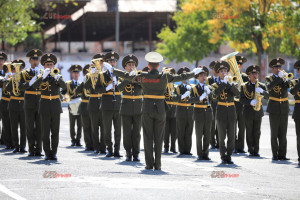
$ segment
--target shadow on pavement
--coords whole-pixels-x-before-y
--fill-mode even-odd
[[[30,164],[45,165],[49,165],[47,166],[53,165],[62,164],[57,161],[51,160],[46,161],[48,160],[38,160],[33,162],[27,162]]]
[[[32,157],[24,156],[25,157],[20,157],[15,159],[24,160],[38,160],[45,159],[43,157],[33,156]]]
[[[140,162],[126,161],[122,161],[118,163],[115,164],[126,166],[126,165],[129,166],[137,167],[138,166],[144,166],[144,164]]]
[[[230,168],[237,169],[241,168],[241,166],[234,164],[223,164],[221,163],[213,167],[226,168]]]
[[[169,173],[161,170],[149,170],[143,169],[145,170],[141,170],[140,174],[149,175],[169,175]]]

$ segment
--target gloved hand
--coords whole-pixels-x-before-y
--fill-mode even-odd
[[[229,77],[225,76],[223,81],[226,85],[228,82],[228,78]]]
[[[106,91],[108,91],[112,89],[113,89],[113,84],[112,83],[110,84],[106,87]]]
[[[199,74],[202,70],[202,68],[195,68],[192,70],[195,74],[195,75]]]
[[[105,69],[111,72],[113,71],[113,67],[108,63],[106,62],[102,63],[104,64],[104,69]]]
[[[12,73],[10,72],[9,72],[7,73],[6,73],[4,78],[3,81],[6,81],[11,75],[12,77]]]
[[[191,86],[189,85],[186,86],[187,90],[191,90]]]
[[[136,71],[134,70],[130,72],[129,75],[131,76],[135,76],[136,75]]]
[[[112,77],[114,82],[116,83],[117,81],[116,76],[114,76]]]
[[[183,99],[189,96],[190,96],[190,91],[186,91],[181,97],[181,99]]]
[[[201,101],[205,98],[207,97],[207,93],[205,92],[199,97],[200,101]]]
[[[54,75],[55,80],[57,80],[62,76],[59,74],[55,74],[57,75]]]
[[[34,76],[31,80],[30,79],[29,86],[33,86],[31,85],[36,81],[37,77],[38,76]]]
[[[208,86],[204,86],[204,90],[207,94],[208,96],[211,92]]]
[[[46,70],[45,68],[43,75],[43,79],[45,79],[50,73],[50,69],[48,67]]]
[[[256,99],[252,99],[254,100],[251,100],[250,104],[253,106],[255,106],[257,103]]]
[[[281,70],[278,75],[281,79],[282,78],[284,74]]]
[[[40,69],[37,67],[34,68],[35,74],[35,75],[39,75],[40,73]]]
[[[264,91],[261,87],[257,87],[259,88],[256,88],[256,92],[261,93],[261,95]]]

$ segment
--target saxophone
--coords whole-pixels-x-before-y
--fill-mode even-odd
[[[258,92],[256,92],[256,88],[260,87],[259,86],[259,82],[257,81],[255,85],[255,93],[254,98],[256,101],[257,102],[255,106],[253,106],[253,108],[255,111],[259,111],[261,108],[262,104],[262,100],[263,96]]]

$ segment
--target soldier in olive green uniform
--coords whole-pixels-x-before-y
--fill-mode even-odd
[[[82,128],[83,126],[84,140],[86,145],[85,150],[88,151],[93,151],[93,142],[92,137],[93,139],[91,124],[91,119],[89,115],[88,108],[89,97],[90,97],[89,91],[84,88],[84,84],[83,82],[75,89],[76,95],[80,95],[82,100],[79,106],[78,113],[80,114],[81,118]],[[86,76],[91,66],[92,65],[88,64],[84,66],[83,71],[83,75]]]
[[[71,146],[82,146],[80,142],[82,130],[81,119],[81,117],[79,113],[72,113],[72,111],[69,104],[68,110],[69,108],[69,123],[71,142]],[[78,79],[79,79],[80,73],[82,71],[82,67],[79,65],[72,65],[68,71],[71,73],[72,80],[68,81],[66,81],[67,88],[61,92],[64,95],[68,95],[71,101],[77,98],[80,98],[80,94],[76,93],[75,91],[77,87],[78,87],[80,83]],[[77,121],[77,131],[75,131],[75,125]]]
[[[6,89],[10,94],[10,100],[8,106],[9,114],[11,129],[11,136],[13,144],[14,150],[13,148],[13,153],[22,152],[20,153],[25,153],[27,152],[25,148],[26,146],[26,142],[25,121],[25,117],[23,105],[24,105],[24,92],[20,91],[18,88],[18,82],[20,77],[20,73],[25,67],[25,63],[23,60],[17,59],[12,62],[12,69],[13,77],[9,79],[7,85],[6,84]],[[20,127],[20,138],[18,132],[18,131],[18,127]],[[22,64],[20,66],[16,66],[17,62],[18,63]]]
[[[211,160],[208,156],[209,152],[210,135],[211,131],[211,126],[213,118],[213,113],[210,105],[211,93],[210,86],[206,86],[206,80],[209,73],[208,68],[204,66],[198,66],[202,71],[197,75],[195,77],[199,82],[197,85],[192,87],[190,101],[192,103],[194,103],[194,110],[195,130],[196,134],[197,156],[198,154],[197,160]]]
[[[269,117],[271,133],[271,144],[273,156],[272,160],[290,160],[286,157],[287,145],[287,135],[288,117],[289,109],[288,94],[288,90],[290,85],[290,81],[286,78],[284,78],[284,73],[280,70],[282,70],[282,66],[286,62],[281,58],[277,58],[270,61],[269,65],[272,69],[273,75],[266,77],[266,85],[269,92],[269,100],[267,108],[267,112],[269,113]]]
[[[177,133],[176,126],[176,104],[177,104],[174,100],[173,102],[174,83],[168,83],[167,88],[167,90],[165,94],[166,100],[167,105],[168,103],[169,109],[166,113],[166,123],[165,127],[164,146],[164,153],[168,153],[170,146],[170,151],[173,153],[177,153],[176,148]],[[169,67],[164,69],[163,68],[163,72],[168,72],[172,74],[176,74],[176,72],[174,68]],[[169,144],[170,142],[171,144],[171,145]],[[170,141],[171,138],[171,143]]]
[[[41,119],[42,139],[43,143],[43,147],[45,154],[45,160],[57,160],[57,151],[59,140],[60,116],[62,112],[61,102],[60,97],[60,88],[66,89],[66,84],[63,79],[61,75],[57,74],[50,73],[57,63],[57,59],[55,55],[51,54],[44,54],[41,58],[41,64],[45,67],[44,73],[38,76],[34,76],[29,83],[29,86],[33,86],[33,89],[40,88],[41,92],[41,99],[39,105],[39,112]]]
[[[2,118],[2,128],[3,126],[2,133],[2,138],[4,141],[5,147],[6,145],[5,149],[13,149],[13,145],[11,135],[11,131],[10,120],[9,115],[8,106],[10,99],[10,95],[8,91],[6,89],[6,82],[11,75],[11,72],[8,71],[8,69],[7,65],[4,65],[2,70],[0,72],[1,73],[1,77],[0,86],[2,90],[2,94],[0,104],[0,110]],[[7,56],[4,52],[0,52],[0,59],[1,63],[7,60]]]
[[[114,76],[108,71],[103,73],[104,79],[104,84],[102,88],[99,88],[101,93],[103,93],[101,105],[103,122],[105,134],[105,140],[107,147],[108,153],[107,151],[106,157],[122,157],[120,154],[121,130],[121,117],[119,112],[121,104],[121,93],[116,86],[118,82],[118,77]],[[110,52],[105,55],[104,60],[108,63],[115,68],[117,67],[117,63],[119,59],[119,55],[115,52]],[[112,140],[112,123],[114,126],[114,146]]]
[[[218,137],[218,132],[215,118],[217,103],[217,98],[212,95],[211,101],[211,105],[213,112],[213,118],[211,126],[211,130],[210,139],[211,149],[214,149],[219,148]],[[209,65],[209,67],[212,71],[213,75],[208,77],[206,83],[207,81],[207,85],[211,85],[218,82],[219,81],[219,77],[214,68],[214,67],[217,62],[218,61],[212,61]]]
[[[5,76],[3,68],[4,64],[6,60],[7,56],[4,52],[0,52],[0,77],[4,77]],[[5,145],[5,141],[3,131],[3,129],[1,128],[1,124],[0,126],[0,145]],[[1,111],[0,113],[0,121],[1,119]]]
[[[295,122],[296,131],[297,141],[298,162],[299,167],[300,165],[300,78],[299,78],[292,81],[292,86],[290,90],[290,92],[293,96],[294,95],[295,100],[295,104],[293,114],[293,118]],[[297,71],[298,75],[300,75],[300,60],[299,60],[294,64],[294,68],[298,70]]]
[[[40,94],[39,88],[33,89],[33,87],[29,85],[30,80],[36,75],[38,75],[41,71],[38,67],[40,62],[40,58],[43,54],[41,50],[37,49],[33,49],[27,53],[26,57],[29,57],[29,61],[31,66],[27,69],[22,71],[21,75],[21,79],[19,83],[19,89],[25,92],[24,101],[25,122],[27,141],[28,139],[29,152],[28,156],[43,156],[42,151],[42,136],[40,122],[40,117],[38,111],[38,106],[40,99]]]
[[[230,69],[230,67],[228,63],[224,61],[218,62],[215,66],[215,70],[219,73],[220,81],[211,85],[215,88],[212,94],[216,95],[218,102],[216,114],[217,125],[218,127],[220,155],[222,160],[222,164],[233,164],[231,157],[232,153],[234,149],[234,141],[235,143],[234,137],[235,131],[236,111],[234,101],[234,97],[239,95],[239,91],[236,85],[229,81],[230,78],[227,75]],[[225,145],[225,139],[227,135],[227,145]]]
[[[188,80],[184,80],[180,85],[176,86],[175,87],[174,101],[177,101],[176,114],[177,131],[178,139],[178,143],[180,155],[191,155],[192,139],[193,127],[194,123],[193,118],[193,109],[192,104],[188,102],[190,93],[191,87],[188,82]],[[183,67],[178,70],[177,74],[181,74],[185,73],[190,72],[190,69],[186,67]]]
[[[249,156],[253,156],[260,157],[259,150],[259,143],[261,132],[261,123],[264,112],[261,104],[259,110],[254,110],[255,106],[260,102],[257,102],[257,98],[256,94],[260,95],[262,99],[263,98],[268,99],[269,95],[264,84],[258,81],[258,77],[260,70],[260,66],[252,65],[247,68],[246,72],[249,77],[249,81],[241,85],[240,94],[240,101],[243,105],[243,115],[245,120],[246,130],[246,140],[248,148]]]
[[[90,95],[88,105],[88,110],[91,121],[92,137],[94,152],[96,154],[100,153],[102,154],[106,154],[105,134],[102,119],[102,111],[100,107],[101,102],[102,98],[102,94],[100,92],[96,91],[100,86],[100,78],[101,66],[96,65],[92,65],[95,67],[91,67],[89,72],[85,77],[84,88],[90,92]],[[101,53],[95,55],[94,54],[92,62],[94,59],[96,63],[97,62],[103,59],[105,54]],[[100,141],[99,138],[99,126],[100,128]]]
[[[234,153],[247,153],[244,151],[245,135],[245,120],[243,116],[243,104],[239,102],[239,97],[236,97],[234,100],[236,109],[237,117],[236,125],[235,130],[235,148]],[[247,61],[246,57],[242,56],[236,56],[236,61],[240,70],[240,73],[244,83],[250,80],[249,79],[247,75],[248,74],[242,73],[243,64],[247,62]],[[238,128],[238,132],[237,130],[237,126]]]
[[[128,73],[116,69],[110,68],[113,72],[113,74],[117,76],[125,79],[131,81],[136,78],[141,78],[141,84],[144,94],[144,98],[142,112],[142,120],[144,140],[144,145],[146,164],[146,169],[153,169],[153,167],[157,170],[161,170],[161,160],[162,146],[164,135],[164,129],[166,117],[166,111],[168,107],[165,101],[165,97],[164,95],[166,90],[167,84],[171,82],[174,82],[191,79],[195,74],[195,73],[199,72],[199,69],[195,69],[193,73],[186,73],[179,75],[172,75],[169,73],[163,73],[158,71],[159,63],[162,62],[163,58],[161,55],[155,52],[151,52],[146,54],[145,58],[149,63],[150,72],[143,72],[137,75],[135,71]],[[154,151],[155,156],[152,155]]]
[[[123,133],[123,139],[124,147],[126,151],[126,161],[132,161],[132,156],[134,161],[140,161],[139,157],[140,149],[140,141],[141,135],[140,135],[142,120],[141,116],[142,114],[142,90],[140,82],[136,80],[131,82],[127,80],[123,80],[119,85],[118,83],[117,89],[122,92],[123,96],[120,113],[122,117]],[[128,72],[135,71],[138,64],[138,58],[134,55],[131,54],[124,57],[122,61],[122,65],[124,69]]]

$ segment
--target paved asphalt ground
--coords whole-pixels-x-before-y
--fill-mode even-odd
[[[162,171],[145,171],[144,154],[143,150],[141,150],[141,163],[125,162],[124,157],[119,159],[113,158],[106,158],[102,155],[95,155],[91,152],[85,152],[83,148],[71,147],[68,129],[68,117],[66,107],[64,111],[61,117],[61,123],[60,140],[58,152],[58,161],[45,161],[39,158],[30,158],[25,154],[14,154],[0,147],[0,199],[26,199],[30,200],[37,199],[118,199],[134,199],[138,200],[157,199],[185,199],[272,199],[300,199],[300,169],[297,165],[296,138],[293,119],[289,118],[288,137],[288,151],[287,155],[292,160],[286,161],[271,162],[270,132],[268,116],[263,117],[262,132],[260,143],[262,158],[250,158],[245,154],[233,155],[234,166],[221,165],[218,151],[214,150],[209,151],[212,161],[207,162],[201,161],[196,161],[195,134],[193,136],[193,147],[192,152],[194,156],[179,156],[175,154],[162,155]],[[51,178],[49,171],[53,171],[61,176],[56,178]],[[220,173],[225,173],[227,177],[220,178]],[[125,154],[123,147],[121,154]],[[143,148],[143,142],[140,147]]]

